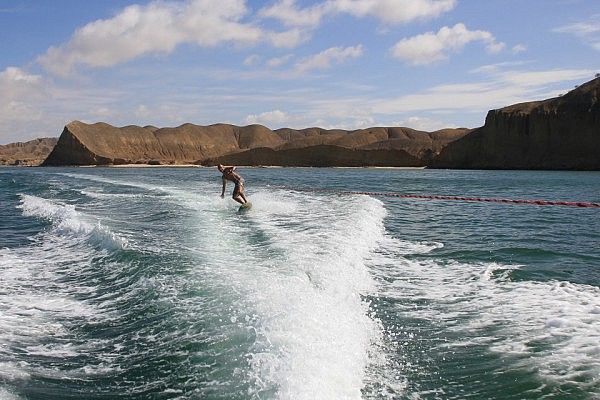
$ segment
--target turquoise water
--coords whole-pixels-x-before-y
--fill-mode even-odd
[[[455,171],[362,169],[241,169],[253,208],[241,215],[232,199],[220,199],[220,177],[214,169],[4,168],[0,170],[0,399],[564,399],[599,399],[600,393],[600,209],[405,199],[313,192],[305,189],[329,189],[529,199],[600,201],[600,172]]]

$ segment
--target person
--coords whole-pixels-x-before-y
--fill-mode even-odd
[[[244,190],[244,180],[236,171],[236,166],[224,166],[220,164],[217,167],[222,174],[222,178],[223,184],[222,189],[221,198],[224,198],[227,180],[232,181],[235,185],[232,196],[233,199],[242,205],[248,202],[245,195]]]

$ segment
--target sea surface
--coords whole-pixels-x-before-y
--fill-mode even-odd
[[[0,168],[0,399],[576,399],[600,399],[600,209],[433,200],[343,194],[349,191],[600,202],[600,172],[465,171],[385,169],[240,168],[253,208],[241,214],[232,198],[220,199],[221,179],[215,168]]]

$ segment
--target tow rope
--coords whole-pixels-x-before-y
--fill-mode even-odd
[[[562,206],[584,208],[600,208],[600,203],[590,202],[566,201],[558,201],[527,199],[484,198],[480,197],[471,197],[440,195],[428,195],[406,194],[391,192],[348,191],[340,191],[328,189],[295,189],[301,191],[324,192],[329,192],[348,195],[366,195],[378,197],[390,197],[416,199],[439,200],[449,200],[454,201],[477,202],[498,203],[509,204],[520,204],[544,206]]]
[[[470,197],[437,195],[418,195],[404,194],[389,192],[346,192],[349,194],[365,195],[391,197],[424,199],[439,200],[448,200],[472,202],[486,202],[497,203],[520,204],[547,206],[564,206],[586,208],[600,208],[600,203],[586,202],[560,201],[538,200],[515,199],[493,198]]]

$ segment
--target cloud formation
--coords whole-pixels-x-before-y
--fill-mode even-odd
[[[270,18],[278,20],[286,26],[291,27],[296,27],[311,28],[319,25],[322,19],[327,12],[324,2],[313,6],[301,9],[297,6],[295,0],[280,0],[272,5],[264,8],[259,11],[259,16],[266,18]]]
[[[410,94],[393,99],[384,99],[374,102],[371,106],[376,114],[394,114],[406,112],[427,111],[443,112],[448,111],[455,112],[459,110],[471,112],[479,112],[512,104],[557,96],[560,89],[550,89],[558,85],[563,89],[567,83],[593,77],[594,71],[586,69],[561,69],[530,71],[514,70],[505,70],[500,67],[480,69],[476,71],[485,73],[487,78],[483,81],[463,84],[448,84],[436,86],[420,93]]]
[[[511,50],[513,54],[518,54],[527,51],[527,47],[523,44],[518,44],[514,46],[513,46]]]
[[[20,68],[14,67],[8,67],[0,73],[0,104],[0,143],[6,141],[14,135],[15,136],[22,134],[22,126],[30,121],[37,121],[42,117],[42,113],[39,107],[39,103],[43,100],[48,99],[49,94],[45,88],[45,83],[42,77],[38,75],[31,74]]]
[[[293,54],[289,54],[279,57],[275,57],[268,60],[267,63],[268,67],[273,68],[277,68],[282,66],[289,62],[293,57]]]
[[[458,128],[458,126],[452,124],[444,121],[441,121],[427,117],[412,116],[408,118],[394,123],[391,125],[407,127],[418,130],[431,132],[442,129],[449,128]]]
[[[277,109],[272,111],[264,112],[260,114],[256,114],[248,115],[244,121],[248,124],[261,124],[272,128],[281,127],[293,119],[290,115],[282,111]]]
[[[109,67],[132,60],[145,55],[170,54],[181,44],[192,44],[202,47],[212,47],[229,43],[240,45],[254,45],[265,43],[278,48],[292,48],[310,39],[312,33],[311,29],[319,25],[325,16],[344,14],[359,18],[372,17],[386,24],[406,23],[418,19],[433,18],[454,8],[457,0],[327,0],[309,7],[302,8],[296,4],[296,0],[282,0],[258,11],[258,16],[280,20],[288,29],[281,31],[268,30],[248,20],[251,16],[245,0],[222,0],[218,2],[206,0],[168,1],[156,0],[148,4],[128,6],[111,18],[93,21],[76,30],[67,42],[51,47],[37,61],[54,75],[67,76],[78,66],[99,67]]]
[[[505,47],[505,43],[497,42],[495,38],[490,32],[481,30],[469,30],[463,23],[459,23],[451,27],[442,27],[437,33],[429,32],[408,38],[402,39],[390,49],[392,56],[409,64],[416,65],[422,65],[431,64],[448,58],[450,53],[456,53],[461,51],[469,42],[484,42],[486,49],[489,53],[497,53]]]
[[[287,26],[311,28],[319,25],[324,17],[340,14],[347,14],[357,17],[373,17],[387,24],[397,24],[410,22],[414,20],[433,18],[451,10],[456,6],[456,0],[328,0],[306,8],[301,8],[297,5],[295,0],[281,0],[272,5],[259,11],[259,16],[277,19]]]
[[[41,76],[30,74],[22,69],[15,67],[7,67],[5,70],[0,72],[0,93],[3,93],[0,97],[0,120],[4,120],[8,118],[18,118],[20,117],[27,118],[28,114],[26,111],[30,110],[30,104],[32,100],[36,100],[44,98],[46,94]]]
[[[49,49],[37,60],[51,72],[63,76],[67,75],[78,65],[97,67],[107,67],[132,60],[143,55],[152,54],[170,53],[180,44],[189,43],[204,47],[211,47],[226,43],[251,45],[265,42],[277,47],[293,47],[303,40],[302,33],[297,29],[281,32],[268,31],[242,20],[249,13],[244,0],[221,0],[217,2],[209,0],[191,0],[185,3],[156,1],[144,6],[136,5],[128,6],[112,18],[94,21],[77,30],[67,43]]]
[[[581,39],[582,41],[596,50],[600,51],[600,14],[595,14],[588,21],[584,21],[563,26],[554,29],[553,31],[559,33],[564,33],[573,35]]]
[[[358,46],[344,47],[333,47],[325,50],[319,53],[305,58],[299,61],[295,66],[295,72],[302,73],[317,69],[327,69],[331,67],[332,63],[336,63],[339,64],[344,62],[349,59],[360,58],[363,54],[363,45],[356,45]]]

